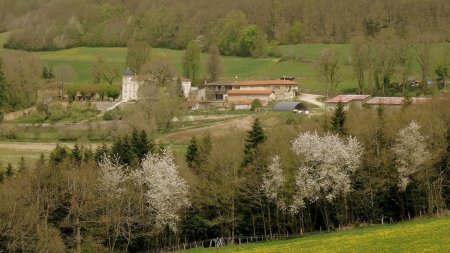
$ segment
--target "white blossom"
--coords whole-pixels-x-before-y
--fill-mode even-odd
[[[405,191],[408,185],[411,180],[411,176],[419,171],[424,168],[425,163],[429,160],[431,156],[426,147],[425,137],[421,135],[419,131],[420,127],[416,121],[412,121],[408,126],[400,130],[398,137],[395,144],[392,149],[396,157],[396,164],[397,170],[399,174],[399,179],[398,186],[401,191]]]
[[[285,210],[286,206],[281,196],[280,197],[280,192],[285,182],[282,169],[280,163],[280,156],[275,156],[272,160],[271,164],[269,165],[267,173],[264,176],[262,184],[262,189],[266,197],[270,200],[277,204],[281,210]]]
[[[105,155],[102,160],[99,164],[99,185],[102,190],[108,195],[114,197],[118,197],[127,190],[123,184],[128,178],[124,170],[124,166],[118,165],[118,159],[114,159],[112,161]]]
[[[149,205],[149,207],[155,215],[155,221],[156,225],[162,227],[167,225],[172,231],[176,232],[177,228],[176,225],[180,218],[179,213],[184,207],[189,206],[188,193],[188,187],[186,181],[178,175],[177,169],[172,156],[167,150],[162,155],[149,154],[142,160],[142,168],[133,172],[133,178],[137,184],[144,188],[144,196]]]
[[[300,134],[293,142],[292,149],[299,158],[301,163],[296,178],[296,192],[290,210],[293,213],[297,213],[299,207],[305,206],[305,199],[314,202],[323,199],[329,202],[333,202],[338,195],[347,195],[351,190],[351,184],[350,175],[359,168],[363,148],[355,137],[349,137],[347,142],[342,141],[339,136],[330,134],[320,137],[317,132]]]

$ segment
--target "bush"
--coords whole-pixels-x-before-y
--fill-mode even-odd
[[[258,99],[254,99],[251,104],[251,111],[255,111],[255,109],[263,107],[262,106],[262,104],[260,100]]]
[[[63,119],[66,115],[65,109],[63,105],[59,103],[56,103],[49,106],[50,115],[48,117],[50,121],[57,121]]]
[[[121,109],[117,108],[116,109],[108,111],[103,114],[103,119],[107,121],[113,120],[120,119],[120,110]]]
[[[112,100],[116,100],[119,97],[120,93],[120,89],[116,86],[111,85],[107,87],[106,92],[106,93],[108,97],[114,99]]]

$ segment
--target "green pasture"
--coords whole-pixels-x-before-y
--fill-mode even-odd
[[[182,251],[188,253],[199,253],[218,252],[223,253],[234,252],[257,253],[277,253],[330,252],[372,252],[376,253],[381,252],[450,252],[450,215],[437,218],[427,218],[415,221],[398,223],[393,225],[378,225],[367,227],[328,233],[318,233],[306,235],[300,238],[280,240],[261,243],[251,243],[233,246],[226,246],[218,249],[214,248],[210,249],[200,248]]]

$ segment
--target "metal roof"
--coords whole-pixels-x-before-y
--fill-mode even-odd
[[[300,102],[280,102],[276,104],[275,104],[273,108],[271,109],[274,111],[292,111],[295,109],[302,110],[306,109],[305,105]]]

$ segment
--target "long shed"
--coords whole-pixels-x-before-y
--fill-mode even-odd
[[[294,109],[299,110],[307,110],[307,108],[303,103],[299,102],[280,102],[276,104],[275,104],[273,108],[271,109],[274,111],[293,111]]]

